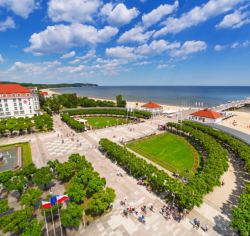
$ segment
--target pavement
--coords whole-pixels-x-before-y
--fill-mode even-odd
[[[76,133],[69,128],[66,124],[61,121],[59,116],[54,116],[54,132],[44,133],[39,133],[13,138],[8,138],[0,139],[0,145],[3,144],[25,141],[29,141],[31,145],[33,161],[38,167],[42,167],[50,160],[58,160],[61,162],[67,161],[69,155],[76,152],[85,155],[86,159],[92,163],[94,168],[99,172],[101,176],[106,178],[107,182],[107,186],[114,188],[116,193],[116,199],[112,211],[103,216],[86,227],[81,225],[78,231],[70,231],[68,235],[87,235],[91,236],[96,235],[119,235],[144,236],[172,235],[177,236],[188,235],[236,235],[229,225],[229,218],[230,214],[225,210],[225,206],[231,203],[231,199],[237,189],[237,172],[233,160],[228,171],[224,174],[222,178],[226,184],[224,186],[214,188],[214,191],[206,196],[202,205],[193,209],[184,220],[179,223],[172,219],[167,221],[159,212],[164,203],[159,197],[149,192],[142,186],[137,185],[137,181],[133,178],[129,176],[119,167],[113,163],[99,152],[98,145],[100,138],[108,138],[115,142],[127,141],[144,137],[151,134],[157,133],[158,124],[165,123],[172,120],[164,117],[160,117],[149,120],[143,123],[124,125],[97,130],[88,131],[83,133]],[[138,209],[145,205],[153,204],[155,211],[146,213],[146,224],[140,223],[136,215],[131,215],[124,217],[122,213],[124,207],[119,204],[126,196],[128,205],[133,206]],[[201,229],[195,230],[190,222],[195,217],[201,221],[201,225],[209,225],[209,231],[205,232]],[[117,176],[117,173],[123,173],[123,177]]]

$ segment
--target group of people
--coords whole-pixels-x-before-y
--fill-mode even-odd
[[[184,212],[180,212],[177,207],[170,205],[165,205],[161,208],[160,212],[164,217],[165,219],[170,220],[171,218],[171,217],[175,220],[179,222],[183,219],[184,219],[184,218],[186,214],[184,210]]]
[[[154,206],[151,204],[149,207],[145,205],[142,206],[140,210],[136,208],[131,206],[127,206],[127,198],[125,197],[120,203],[123,207],[124,205],[123,215],[127,217],[134,214],[137,218],[139,222],[144,223],[146,223],[146,219],[145,217],[148,211],[149,210],[153,212],[154,210]]]
[[[208,226],[207,225],[201,226],[200,221],[196,218],[194,218],[193,221],[193,227],[198,230],[200,227],[206,232],[207,230],[208,232]]]

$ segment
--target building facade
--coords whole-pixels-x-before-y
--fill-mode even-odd
[[[39,97],[36,88],[26,88],[18,84],[0,84],[0,119],[4,118],[15,117],[31,117],[39,114],[40,107],[39,102]]]
[[[223,118],[222,114],[219,113],[210,109],[203,109],[205,110],[200,110],[195,112],[191,114],[190,113],[189,120],[190,120],[202,123],[219,123],[221,122]]]

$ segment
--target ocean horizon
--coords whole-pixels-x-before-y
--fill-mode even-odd
[[[143,102],[152,101],[163,104],[169,105],[188,106],[192,107],[202,103],[204,107],[210,107],[222,104],[231,101],[236,100],[243,99],[250,96],[250,86],[98,86],[96,87],[85,87],[63,88],[54,88],[50,90],[62,93],[75,93],[80,96],[92,97],[96,98],[109,99],[115,99],[116,95],[120,94],[128,101],[134,101]]]

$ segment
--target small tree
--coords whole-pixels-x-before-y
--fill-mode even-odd
[[[43,224],[42,220],[40,223],[37,219],[33,219],[32,221],[27,224],[26,225],[23,230],[23,232],[19,235],[22,236],[41,236],[42,234],[42,230]]]
[[[33,213],[33,210],[30,208],[24,208],[26,209],[14,211],[10,214],[1,217],[0,224],[0,229],[2,229],[4,233],[10,232],[12,234],[16,234],[24,230],[24,228],[28,227],[27,225],[31,218]]]
[[[71,201],[78,203],[84,202],[83,201],[86,196],[86,193],[83,189],[83,185],[76,182],[72,182],[74,183],[70,183],[69,188],[68,187],[67,193]]]
[[[21,197],[21,204],[27,206],[34,206],[38,201],[42,194],[42,191],[38,189],[28,189]]]
[[[53,174],[51,172],[49,167],[43,167],[39,169],[38,169],[36,173],[34,175],[32,181],[37,185],[43,185],[46,190],[47,185],[51,182],[51,181],[53,177]]]
[[[8,201],[7,199],[0,199],[0,214],[1,214],[9,210]]]
[[[61,220],[62,224],[64,227],[73,228],[78,228],[80,224],[82,216],[83,216],[83,209],[81,205],[78,205],[74,203],[69,203],[71,204],[68,204],[67,208],[62,210],[61,213]]]
[[[21,195],[24,189],[24,187],[28,182],[27,178],[26,177],[22,175],[17,175],[19,176],[14,176],[6,183],[7,187],[7,188],[9,191],[16,190],[18,191],[20,195]]]
[[[126,107],[126,101],[124,100],[123,99],[122,95],[117,95],[116,98],[117,107]]]
[[[90,214],[93,216],[101,215],[110,205],[114,200],[115,198],[115,192],[113,189],[109,188],[107,188],[107,189],[94,194],[90,202],[89,203],[87,211],[88,211],[88,214]]]

